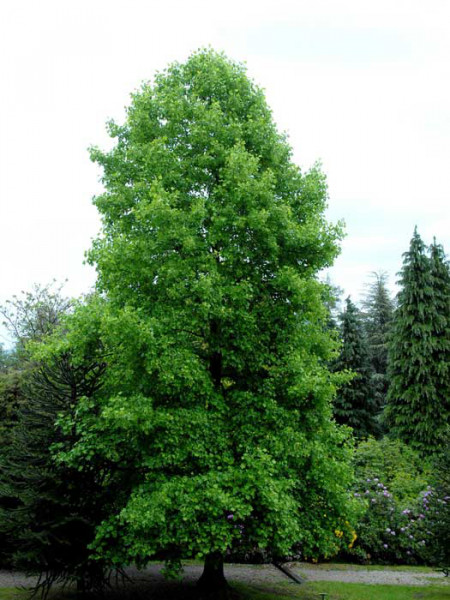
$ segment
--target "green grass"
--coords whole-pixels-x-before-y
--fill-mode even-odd
[[[0,600],[9,600],[24,599],[28,596],[27,595],[24,591],[20,590],[20,591],[13,588],[0,588]]]
[[[287,583],[274,586],[269,592],[259,588],[241,585],[237,586],[245,599],[252,600],[319,600],[322,592],[328,594],[325,600],[450,600],[450,586],[441,586],[435,585],[425,586],[376,585],[349,583],[327,582],[312,582],[301,585]]]
[[[311,582],[300,585],[288,582],[274,584],[258,585],[250,585],[238,584],[234,587],[239,591],[243,600],[320,600],[320,593],[327,593],[326,600],[450,600],[450,586],[434,585],[426,586],[376,585],[330,582]],[[0,588],[0,600],[27,600],[28,594],[23,590],[17,590],[10,588]],[[56,593],[51,595],[51,600],[66,600],[69,596]]]

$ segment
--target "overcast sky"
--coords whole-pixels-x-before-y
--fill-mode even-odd
[[[89,290],[96,278],[92,269],[83,265],[83,256],[100,224],[90,198],[100,191],[98,168],[88,160],[88,145],[108,146],[104,123],[112,117],[121,122],[131,92],[173,60],[184,61],[193,50],[209,45],[248,65],[248,73],[265,91],[279,128],[288,132],[296,161],[304,170],[320,159],[329,182],[329,217],[346,221],[347,238],[331,275],[333,280],[357,301],[371,271],[387,270],[393,285],[415,225],[428,244],[434,236],[450,250],[450,0],[299,0],[257,1],[171,0],[2,0],[0,7],[0,242],[1,271],[0,302],[38,283],[68,279],[66,294],[78,295]]]

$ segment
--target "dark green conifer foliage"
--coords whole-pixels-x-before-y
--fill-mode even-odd
[[[91,561],[88,546],[93,539],[96,523],[104,517],[107,504],[100,474],[92,470],[83,473],[54,462],[51,449],[53,444],[59,444],[63,447],[70,442],[70,434],[62,432],[56,425],[58,415],[74,412],[79,396],[90,397],[100,384],[103,365],[71,366],[70,356],[61,356],[51,365],[41,366],[30,374],[22,392],[24,399],[17,413],[17,420],[9,435],[9,445],[0,453],[0,495],[3,519],[0,530],[13,552],[11,561],[15,568],[40,575],[38,589],[44,597],[53,583],[74,581],[80,591],[100,588],[104,584],[107,572],[102,561]]]
[[[395,313],[389,356],[389,387],[386,420],[394,433],[420,451],[427,454],[438,452],[445,443],[450,415],[450,320],[449,305],[450,291],[448,265],[442,247],[433,244],[430,257],[425,246],[416,229],[412,238],[409,251],[405,253],[400,278],[401,289],[398,295],[398,307]]]
[[[350,298],[347,298],[344,312],[340,316],[341,325],[340,329],[342,345],[340,356],[333,366],[337,370],[348,370],[354,373],[354,378],[339,389],[335,401],[334,414],[338,423],[348,425],[352,427],[356,436],[362,438],[376,433],[378,429],[376,418],[377,413],[372,382],[372,372],[366,340],[364,334],[361,314]]]
[[[388,363],[388,348],[394,310],[394,303],[387,288],[387,273],[373,273],[374,278],[363,301],[364,317],[364,326],[371,365],[373,372],[372,377],[377,411],[381,411],[385,407],[388,387],[387,369]]]
[[[0,536],[3,564],[38,575],[40,579],[36,590],[45,596],[53,582],[75,581],[80,590],[100,588],[104,584],[107,573],[104,562],[91,560],[88,545],[93,540],[96,523],[103,518],[109,504],[105,499],[109,492],[102,482],[101,469],[91,469],[81,473],[77,470],[55,462],[51,447],[56,444],[63,448],[73,444],[73,432],[69,429],[64,432],[55,424],[59,415],[74,413],[80,396],[91,397],[100,387],[105,365],[89,358],[74,365],[68,352],[59,352],[44,362],[39,359],[38,354],[43,342],[57,326],[70,303],[47,288],[36,287],[34,291],[25,295],[25,300],[16,299],[8,304],[8,312],[19,351],[12,367],[4,373],[0,373],[0,408],[5,418],[1,428],[2,438],[0,442]],[[29,343],[35,341],[35,351],[31,352]]]

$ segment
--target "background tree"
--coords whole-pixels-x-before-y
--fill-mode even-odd
[[[63,284],[56,286],[56,281],[46,285],[35,284],[32,290],[27,292],[23,291],[20,296],[15,295],[12,299],[6,301],[5,305],[0,306],[0,313],[3,317],[5,325],[16,344],[16,352],[22,350],[28,341],[41,341],[54,330],[59,323],[61,316],[67,313],[70,309],[72,300],[62,295]]]
[[[96,589],[103,585],[107,576],[107,570],[103,562],[91,560],[88,546],[94,537],[95,526],[105,517],[110,493],[102,478],[101,464],[82,473],[65,465],[56,463],[53,456],[53,446],[61,449],[73,444],[73,430],[58,428],[57,419],[62,414],[70,415],[75,411],[80,397],[90,398],[100,385],[105,365],[86,353],[82,361],[75,361],[57,335],[53,343],[53,353],[46,346],[46,359],[41,355],[43,339],[49,342],[51,333],[60,323],[71,303],[49,289],[37,286],[38,294],[26,293],[24,301],[16,299],[8,304],[9,323],[13,324],[13,334],[22,336],[16,340],[19,349],[14,368],[0,375],[0,396],[4,407],[9,408],[3,427],[5,434],[0,449],[0,534],[2,541],[3,563],[28,572],[40,574],[38,589],[44,597],[53,583],[75,581],[79,590]]]
[[[0,344],[0,372],[4,372],[7,368],[9,366],[10,360],[10,356],[8,352],[4,349],[3,344]]]
[[[395,434],[425,454],[438,452],[448,440],[447,435],[450,412],[450,322],[449,304],[450,292],[448,269],[442,248],[434,244],[429,257],[425,246],[416,229],[412,238],[409,251],[405,253],[400,278],[401,289],[398,295],[398,307],[395,313],[389,356],[389,377],[390,381],[386,419]]]
[[[353,428],[354,434],[358,437],[363,438],[378,432],[377,413],[377,408],[374,396],[374,388],[372,384],[372,370],[360,312],[348,296],[345,309],[340,316],[340,332],[342,345],[339,357],[334,363],[333,368],[338,371],[351,371],[354,375],[352,379],[346,383],[339,389],[334,402],[334,414],[338,423],[348,425]]]
[[[35,283],[31,292],[22,292],[20,296],[15,296],[4,305],[0,305],[0,313],[14,346],[7,352],[1,348],[0,359],[0,412],[1,418],[0,427],[4,435],[0,436],[0,446],[6,447],[9,443],[8,434],[12,426],[16,423],[18,411],[24,401],[24,389],[31,373],[35,366],[26,347],[27,342],[40,342],[54,330],[60,322],[61,317],[69,311],[72,302],[61,294],[62,286],[55,286],[55,282],[44,286]]]
[[[363,301],[363,308],[364,326],[370,360],[373,372],[372,378],[376,404],[378,413],[385,407],[388,387],[387,369],[388,365],[388,345],[394,310],[394,304],[387,287],[387,274],[374,272],[373,281],[368,287],[367,293]]]
[[[0,369],[0,461],[11,445],[11,434],[15,425],[17,424],[17,414],[24,397],[23,391],[25,375],[24,371],[19,367],[13,359],[10,353],[5,353],[4,360]],[[3,511],[9,507],[15,506],[15,502],[2,497],[0,491],[0,566],[4,568],[11,566],[11,559],[14,548],[12,541],[7,539],[5,532],[6,516]]]
[[[82,354],[86,336],[97,322],[97,336],[109,359],[104,385],[87,407],[81,398],[75,424],[80,440],[64,458],[74,464],[107,456],[118,464],[132,455],[138,478],[122,509],[114,513],[97,529],[96,553],[117,561],[144,562],[155,556],[164,557],[174,566],[181,557],[205,557],[205,570],[199,584],[217,594],[226,587],[222,567],[224,556],[234,548],[261,548],[281,557],[299,546],[307,556],[337,551],[335,529],[349,509],[346,486],[349,476],[345,435],[331,420],[331,400],[336,378],[325,368],[334,347],[324,324],[328,316],[322,302],[323,286],[317,279],[318,271],[333,262],[341,229],[325,222],[326,182],[318,167],[304,174],[291,162],[291,150],[274,126],[262,92],[247,77],[243,67],[210,50],[193,54],[185,64],[174,64],[134,95],[124,125],[110,124],[110,133],[117,143],[109,153],[94,149],[91,157],[102,166],[105,193],[94,200],[103,220],[103,234],[95,241],[88,259],[97,267],[99,291],[108,298],[108,304],[95,319],[90,311],[76,315],[68,336],[75,351]]]

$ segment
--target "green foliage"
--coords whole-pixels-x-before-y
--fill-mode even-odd
[[[372,384],[372,374],[367,345],[362,324],[360,312],[348,297],[345,310],[340,316],[341,323],[340,332],[342,343],[340,355],[333,365],[334,369],[338,371],[349,371],[353,374],[353,378],[339,389],[334,404],[334,412],[337,422],[343,424],[351,426],[356,436],[361,438],[375,433],[378,428],[376,419],[377,407],[374,398],[374,390]]]
[[[394,303],[387,288],[387,273],[373,273],[374,280],[369,286],[363,304],[364,328],[366,335],[368,350],[373,372],[372,376],[375,395],[375,400],[378,410],[384,409],[388,387],[387,369],[388,365],[388,346],[394,311]]]
[[[359,499],[365,511],[356,528],[357,540],[349,554],[362,561],[372,561],[387,564],[411,564],[431,562],[430,556],[433,549],[434,541],[430,528],[439,516],[439,510],[430,510],[429,498],[433,493],[430,488],[426,491],[412,504],[412,508],[401,509],[400,505],[387,486],[378,478],[367,478],[365,482],[359,484],[355,497]]]
[[[435,460],[433,466],[433,486],[432,491],[423,496],[422,501],[424,505],[424,512],[430,513],[431,519],[426,519],[430,522],[425,533],[430,537],[430,544],[427,545],[427,559],[431,562],[440,566],[450,566],[450,443],[447,443],[443,452]]]
[[[0,448],[7,445],[9,432],[16,420],[16,413],[23,399],[23,394],[22,390],[26,374],[22,369],[11,367],[0,372]]]
[[[449,269],[442,248],[434,244],[430,258],[427,254],[425,245],[415,229],[409,251],[405,253],[400,282],[401,290],[398,296],[398,307],[395,313],[389,357],[389,375],[390,381],[386,420],[394,433],[425,454],[438,453],[447,439],[450,415],[450,281]]]
[[[59,310],[66,310],[70,303],[48,292],[48,288],[38,288],[39,294],[26,294],[26,311],[21,300],[8,304],[10,321],[22,336],[17,342],[19,349],[13,367],[0,375],[0,405],[6,417],[2,425],[5,434],[0,449],[0,535],[2,539],[3,564],[41,575],[37,589],[45,596],[53,582],[75,581],[80,590],[100,587],[106,577],[104,562],[90,560],[88,546],[94,537],[95,525],[104,517],[108,504],[107,495],[111,493],[103,483],[103,475],[99,469],[82,472],[54,462],[52,451],[52,445],[62,448],[73,443],[73,431],[62,432],[56,425],[57,417],[75,412],[79,397],[90,397],[100,387],[104,366],[86,355],[85,360],[74,365],[72,358],[58,343],[58,336],[50,346],[50,335],[64,317]],[[45,361],[42,350],[44,337],[47,343]],[[45,321],[45,315],[49,315],[50,321]],[[54,345],[58,350],[51,352]]]
[[[357,540],[348,554],[353,559],[386,563],[412,563],[442,565],[448,564],[448,535],[450,490],[448,472],[448,452],[433,463],[424,461],[419,453],[398,440],[383,439],[378,441],[372,439],[360,444],[355,453],[355,468],[357,479],[354,494],[363,507],[363,514],[356,526]]]
[[[103,562],[89,560],[88,544],[93,540],[96,523],[104,517],[107,505],[106,494],[102,484],[102,474],[92,470],[81,473],[64,465],[55,464],[51,451],[52,445],[73,444],[72,436],[65,435],[54,425],[59,415],[74,412],[79,396],[89,396],[98,387],[102,369],[95,365],[73,368],[68,357],[63,355],[51,364],[41,365],[32,372],[23,391],[24,401],[17,412],[17,421],[11,431],[8,447],[4,449],[0,458],[0,497],[2,501],[4,519],[1,527],[8,543],[14,550],[12,561],[15,568],[40,575],[39,589],[45,596],[53,582],[75,581],[80,590],[100,587],[105,578],[105,568]]]
[[[7,368],[9,365],[10,360],[10,356],[9,354],[4,348],[2,344],[0,344],[0,372],[4,372]]]
[[[386,437],[379,440],[371,438],[358,444],[354,458],[356,479],[361,488],[367,479],[373,480],[377,478],[383,482],[389,489],[401,509],[406,508],[415,503],[420,493],[432,482],[432,472],[431,463],[426,461],[415,451],[400,440]]]
[[[30,292],[22,292],[20,296],[15,296],[0,307],[0,314],[4,319],[4,324],[16,342],[16,352],[24,351],[27,341],[41,341],[47,336],[52,333],[59,323],[62,314],[67,313],[70,309],[72,301],[61,294],[63,285],[54,288],[56,281],[44,286],[36,284]]]
[[[273,555],[287,555],[297,544],[310,556],[335,553],[337,546],[334,531],[351,511],[346,490],[351,477],[346,433],[331,420],[331,400],[338,377],[325,368],[335,349],[326,327],[327,312],[323,304],[324,288],[315,275],[336,257],[341,230],[325,222],[326,182],[318,167],[304,174],[291,162],[291,150],[274,126],[262,92],[247,78],[244,68],[211,51],[199,51],[184,64],[173,64],[133,96],[125,125],[110,124],[110,133],[117,143],[109,153],[93,148],[91,157],[103,167],[105,192],[94,200],[103,218],[103,234],[94,242],[88,258],[98,271],[98,288],[104,297],[76,311],[67,324],[67,343],[76,358],[92,347],[108,362],[102,389],[91,398],[81,398],[76,412],[62,427],[74,427],[79,441],[59,459],[84,470],[99,462],[110,465],[110,477],[119,469],[132,469],[135,480],[122,506],[98,527],[94,548],[97,555],[119,564],[161,556],[175,564],[180,557],[224,554],[234,549],[266,549]]]

